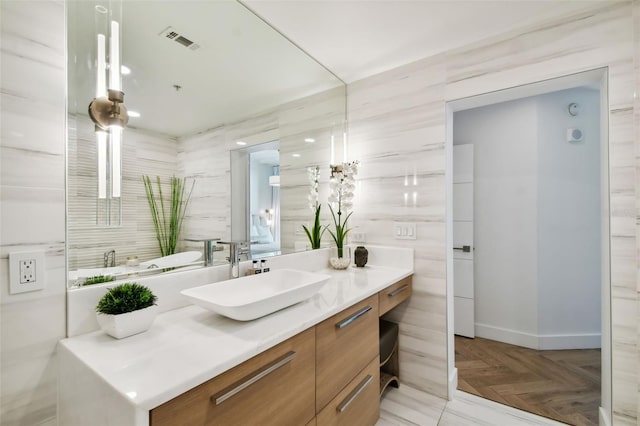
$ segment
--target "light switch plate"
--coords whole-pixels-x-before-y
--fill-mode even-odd
[[[393,234],[396,239],[400,239],[415,240],[417,236],[416,229],[416,223],[400,222],[393,222]]]
[[[353,231],[349,233],[349,238],[351,243],[365,243],[366,241],[366,233],[364,232],[353,232]]]
[[[9,267],[10,271],[9,290],[9,294],[15,294],[39,290],[43,290],[45,286],[45,256],[44,251],[33,251],[31,252],[14,252],[9,254]]]

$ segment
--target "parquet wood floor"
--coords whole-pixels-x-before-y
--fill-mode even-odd
[[[597,425],[600,400],[600,373],[601,358],[600,349],[539,351],[481,338],[472,339],[455,336],[455,358],[458,371],[458,389],[469,393],[536,414],[574,425]]]

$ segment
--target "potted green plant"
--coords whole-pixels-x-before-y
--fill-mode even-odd
[[[321,240],[326,228],[321,225],[320,218],[321,206],[318,200],[319,166],[317,166],[308,168],[310,184],[309,207],[314,213],[314,224],[310,230],[307,226],[303,225],[302,226],[310,242],[312,249],[319,249],[321,246]]]
[[[346,225],[353,212],[348,212],[353,206],[353,201],[355,186],[355,176],[357,173],[358,161],[350,163],[345,163],[338,169],[332,173],[330,184],[331,194],[329,198],[329,206],[332,216],[334,224],[334,229],[329,231],[336,245],[336,255],[330,257],[329,262],[334,269],[346,269],[349,265],[351,261],[349,252],[345,247],[346,238],[351,229]],[[336,204],[337,212],[333,208],[332,204]]]
[[[195,180],[192,184],[188,194],[185,194],[186,190],[186,178],[179,178],[172,176],[170,182],[171,193],[168,202],[169,206],[165,209],[165,200],[162,189],[160,177],[156,175],[156,180],[157,194],[154,190],[152,182],[149,176],[144,175],[143,178],[147,199],[150,209],[161,254],[162,257],[174,254],[182,227],[187,207],[195,184]]]
[[[115,338],[119,339],[143,332],[149,329],[157,314],[159,308],[155,303],[158,299],[149,288],[135,283],[125,283],[110,288],[107,292],[99,301],[96,307],[97,319],[100,326],[106,333]]]

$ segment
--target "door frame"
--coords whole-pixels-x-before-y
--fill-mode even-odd
[[[453,245],[453,117],[455,112],[538,95],[582,86],[595,85],[600,89],[600,119],[601,207],[602,212],[601,233],[601,301],[602,311],[601,328],[602,337],[601,360],[601,392],[600,425],[610,425],[612,416],[612,398],[611,327],[610,223],[609,152],[609,127],[608,68],[605,67],[527,84],[465,98],[447,101],[445,108],[446,117],[445,158],[446,213],[445,217],[446,231],[446,273],[447,341],[447,355],[448,399],[453,400],[458,381],[455,365],[454,328]]]

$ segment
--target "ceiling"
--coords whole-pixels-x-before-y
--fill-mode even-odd
[[[343,86],[342,82],[239,3],[232,0],[200,1],[153,1],[123,0],[121,26],[122,48],[122,64],[131,69],[131,73],[121,79],[128,110],[139,112],[142,116],[130,118],[129,126],[149,130],[176,137],[192,134],[237,121],[294,100],[335,87]],[[85,114],[90,100],[95,96],[97,33],[107,28],[110,13],[117,13],[118,1],[68,1],[69,83],[69,109],[70,113]],[[164,32],[169,27],[200,46],[194,50],[166,37]],[[101,13],[96,3],[104,3]]]
[[[246,118],[274,107],[343,84],[329,70],[347,83],[540,20],[584,10],[602,2],[574,0],[534,1],[505,0],[501,1],[307,0],[242,0],[253,13],[234,0],[200,1],[149,1],[123,0],[122,41],[122,63],[133,71],[122,79],[126,106],[142,114],[141,118],[131,118],[128,125],[178,137],[188,135]],[[86,108],[95,91],[95,53],[96,13],[93,1],[69,3],[69,109],[71,113],[86,114]],[[200,45],[200,49],[192,50],[162,36],[162,31],[169,26]],[[294,43],[315,58],[320,64],[296,48]],[[294,44],[273,30],[270,25],[288,37]],[[254,13],[266,20],[269,26],[256,17]]]
[[[559,17],[586,10],[604,2],[575,0],[522,1],[518,0],[488,1],[477,0],[473,1],[451,0],[447,1],[359,0],[242,0],[242,2],[347,83],[405,64],[552,17]]]

